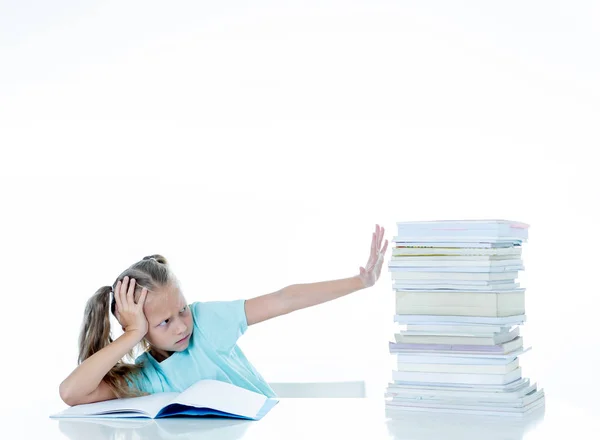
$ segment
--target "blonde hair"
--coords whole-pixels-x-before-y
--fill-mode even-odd
[[[165,257],[155,254],[144,258],[131,266],[120,274],[112,285],[101,287],[86,303],[83,322],[79,337],[79,348],[78,365],[82,362],[112,342],[109,311],[116,317],[114,291],[118,282],[126,276],[130,279],[135,278],[136,287],[133,298],[138,298],[141,291],[144,287],[151,291],[171,284],[176,281]],[[141,391],[135,385],[129,386],[125,379],[129,379],[134,385],[133,377],[142,371],[143,364],[136,365],[129,362],[124,362],[125,357],[133,361],[135,348],[141,345],[144,351],[148,351],[151,347],[145,337],[139,344],[131,349],[123,359],[119,360],[103,378],[118,398],[135,397],[148,394]]]

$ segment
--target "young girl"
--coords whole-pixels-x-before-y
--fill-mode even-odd
[[[275,398],[273,390],[247,359],[237,344],[239,337],[244,334],[248,326],[300,309],[319,304],[374,285],[380,275],[388,241],[382,246],[384,230],[377,225],[372,237],[370,256],[365,268],[360,267],[358,275],[343,279],[306,284],[290,285],[272,293],[246,300],[199,302],[187,304],[178,283],[165,258],[159,255],[145,257],[120,274],[113,286],[101,287],[87,302],[79,342],[78,367],[59,385],[61,399],[70,406],[118,398],[139,396],[159,392],[180,392],[202,379],[217,379]],[[113,342],[110,330],[109,308],[125,332]],[[135,346],[142,344],[144,351],[133,364],[122,361],[126,355],[133,359]]]

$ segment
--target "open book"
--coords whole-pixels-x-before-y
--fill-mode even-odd
[[[73,406],[50,416],[52,418],[153,418],[151,419],[178,416],[216,416],[258,420],[268,413],[280,400],[273,398],[269,398],[263,395],[229,383],[215,380],[200,380],[181,393],[171,392],[157,393],[142,397],[126,398]]]

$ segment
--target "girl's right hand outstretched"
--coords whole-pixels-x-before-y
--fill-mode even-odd
[[[146,335],[148,331],[148,322],[143,310],[143,306],[147,295],[147,289],[143,288],[137,303],[134,302],[135,282],[133,277],[130,281],[128,277],[124,277],[123,282],[118,281],[115,294],[116,307],[115,312],[117,319],[125,332],[136,332],[142,337]]]

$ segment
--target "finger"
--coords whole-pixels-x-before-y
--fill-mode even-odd
[[[128,276],[125,276],[121,281],[120,293],[121,297],[122,304],[125,305],[127,288],[128,288],[129,278]]]
[[[120,293],[121,281],[118,281],[115,290],[114,295],[116,302],[116,306],[118,309],[119,310],[123,310],[122,306],[122,302]]]
[[[127,304],[132,306],[135,304],[134,301],[133,295],[135,290],[135,280],[133,277],[130,281],[129,288],[127,294]]]
[[[148,292],[146,288],[143,288],[139,299],[138,300],[138,305],[139,307],[143,307],[144,302]]]
[[[373,233],[372,237],[371,248],[371,256],[374,256],[376,253],[376,233]]]
[[[384,246],[382,250],[382,253],[384,256],[387,249],[388,244],[388,240],[386,240]]]
[[[380,229],[380,237],[379,241],[378,248],[381,248],[381,244],[383,240],[385,230],[382,226]]]

